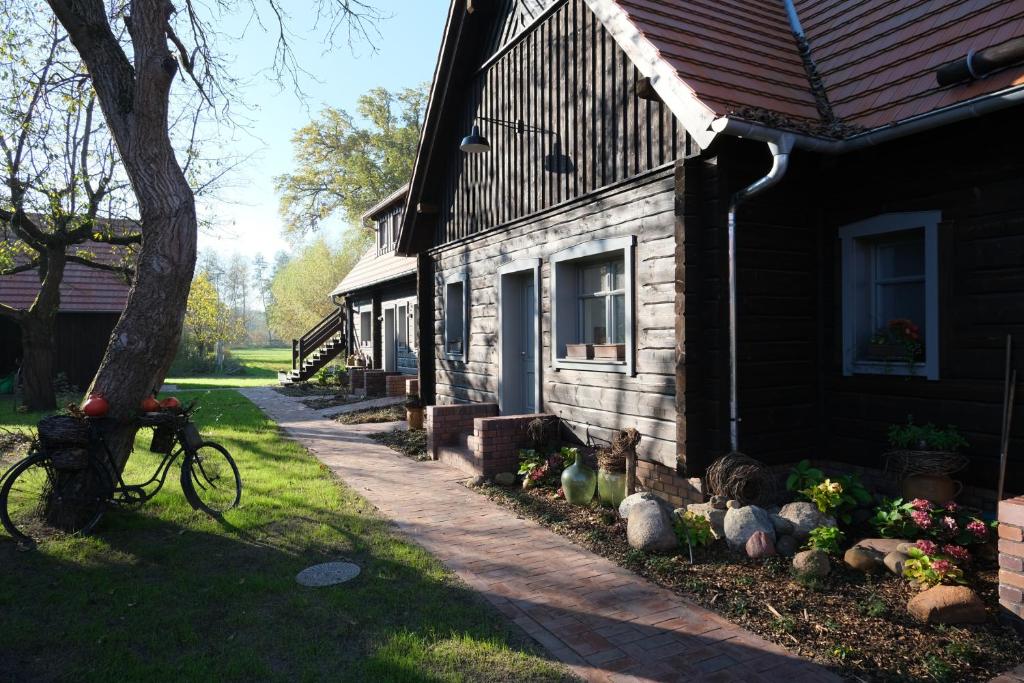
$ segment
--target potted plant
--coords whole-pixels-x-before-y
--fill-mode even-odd
[[[408,426],[410,430],[418,430],[424,428],[424,407],[421,399],[418,394],[408,394],[405,404]]]
[[[594,344],[589,344],[580,343],[576,344],[566,344],[566,357],[573,359],[590,359],[594,357]]]
[[[893,319],[888,322],[871,336],[866,351],[867,357],[872,360],[890,361],[895,360],[904,361],[911,365],[922,360],[924,356],[924,347],[919,326],[909,319]]]
[[[599,497],[602,504],[617,508],[626,495],[626,453],[613,448],[602,448],[597,453],[597,459],[599,467],[597,484]]]
[[[889,466],[903,476],[902,488],[904,499],[923,499],[946,504],[959,494],[962,484],[953,480],[949,475],[966,467],[968,460],[958,452],[969,445],[954,425],[943,428],[936,427],[933,423],[917,426],[910,415],[906,424],[891,426],[888,431],[888,439],[893,450],[887,454]]]
[[[600,359],[621,361],[625,359],[625,345],[620,343],[613,344],[594,344],[594,359]]]

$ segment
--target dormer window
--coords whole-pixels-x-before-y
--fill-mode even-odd
[[[378,253],[384,253],[392,250],[396,243],[400,226],[401,211],[395,210],[388,214],[382,216],[376,220]]]

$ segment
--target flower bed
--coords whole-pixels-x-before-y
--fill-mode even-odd
[[[348,425],[374,423],[385,423],[389,422],[402,421],[406,419],[406,412],[404,407],[400,405],[393,405],[389,406],[362,409],[336,415],[331,418],[340,423]]]
[[[994,620],[998,598],[998,571],[990,557],[980,556],[965,571],[965,578],[983,600],[990,618],[985,624],[958,627],[925,625],[910,618],[906,603],[918,593],[909,581],[889,573],[866,574],[834,561],[831,574],[820,579],[795,575],[788,558],[772,557],[761,561],[751,560],[718,542],[695,550],[695,563],[690,565],[687,552],[649,553],[631,549],[626,537],[626,522],[613,510],[596,506],[573,506],[561,499],[553,487],[507,488],[488,485],[478,490],[518,514],[532,518],[594,552],[607,557],[657,583],[678,592],[798,654],[835,667],[837,672],[853,680],[892,681],[986,681],[1024,661],[1024,653],[1014,632]]]
[[[399,430],[369,434],[371,439],[383,444],[403,455],[418,461],[424,461],[429,459],[426,448],[427,444],[426,431],[421,429],[411,430]]]

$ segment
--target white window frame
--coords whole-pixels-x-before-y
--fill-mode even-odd
[[[369,305],[356,310],[359,316],[359,334],[360,348],[367,347],[372,347],[373,343],[373,333],[374,329],[372,309]],[[364,320],[369,320],[369,326],[364,325]],[[369,329],[369,335],[366,335],[367,326]]]
[[[938,380],[940,351],[938,230],[941,219],[941,211],[887,213],[841,227],[838,232],[841,244],[842,274],[842,308],[843,374],[847,376],[861,374],[879,374],[923,376],[930,380]],[[875,331],[862,329],[868,317],[862,306],[862,288],[868,285],[866,247],[863,243],[866,239],[893,233],[923,229],[925,257],[925,358],[923,362],[882,361],[864,360],[857,357],[858,340]]]
[[[401,303],[396,306],[395,320],[396,330],[396,345],[400,348],[409,349],[409,345],[408,332],[409,328],[408,315],[408,307],[407,303]]]
[[[551,311],[552,321],[551,364],[553,369],[572,369],[635,375],[636,346],[635,341],[635,295],[637,287],[635,261],[636,235],[594,240],[582,243],[557,252],[550,257],[551,271]],[[624,333],[625,358],[622,362],[602,359],[569,359],[564,356],[566,343],[577,343],[581,316],[578,291],[579,287],[579,261],[592,261],[606,255],[609,260],[615,257],[616,252],[621,252],[623,257],[625,282],[625,318]]]
[[[468,273],[464,271],[458,271],[445,277],[443,285],[443,306],[442,310],[444,335],[442,352],[444,358],[464,362],[468,359],[469,337],[469,300]],[[448,322],[449,298],[449,290],[453,284],[461,284],[462,290],[462,318],[463,328],[461,353],[449,353],[448,347],[449,326]]]

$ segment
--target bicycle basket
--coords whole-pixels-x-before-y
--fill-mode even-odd
[[[55,451],[69,447],[83,446],[88,444],[90,440],[89,426],[85,421],[71,416],[58,415],[41,419],[38,425],[38,430],[41,446],[48,451]]]
[[[153,428],[153,436],[150,447],[151,452],[159,454],[169,454],[174,446],[175,434],[173,427],[169,425],[163,425]]]
[[[203,441],[201,436],[196,426],[190,422],[185,425],[181,431],[181,437],[184,447],[188,450],[196,450],[202,445]]]
[[[81,470],[86,468],[88,464],[88,451],[83,448],[66,448],[50,452],[49,458],[55,469],[65,471]]]

